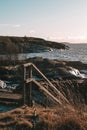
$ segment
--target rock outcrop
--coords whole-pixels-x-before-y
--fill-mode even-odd
[[[50,78],[57,79],[55,78],[64,79],[71,79],[76,78],[74,79],[79,78],[86,78],[87,76],[81,71],[84,70],[87,68],[87,64],[81,63],[83,62],[75,61],[65,61],[53,59],[48,59],[44,58],[46,59],[39,57],[41,58],[37,57],[35,58],[31,58],[27,60],[27,62],[31,62],[35,64],[48,78]]]
[[[9,53],[9,54],[20,53],[25,53],[38,52],[49,51],[53,48],[60,49],[68,49],[69,47],[63,43],[56,42],[50,41],[45,40],[40,38],[28,37],[24,36],[26,37],[22,37],[6,36],[0,36],[0,54],[4,54]]]

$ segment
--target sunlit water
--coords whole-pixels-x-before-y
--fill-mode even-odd
[[[20,59],[25,58],[40,57],[53,59],[64,60],[76,61],[80,61],[86,63],[87,63],[87,44],[69,44],[70,49],[69,50],[55,49],[54,49],[51,51],[39,53],[33,53],[23,54],[19,54],[19,57]]]

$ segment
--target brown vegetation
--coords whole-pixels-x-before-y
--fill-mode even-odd
[[[27,107],[23,106],[25,107],[18,108],[8,112],[4,113],[0,113],[0,128],[8,128],[12,129],[13,128],[26,130],[29,129],[33,130],[33,127],[38,130],[86,130],[87,128],[87,107],[75,108],[72,106],[65,106],[61,107],[57,106],[56,108],[49,108],[45,109],[41,107],[37,106],[36,105],[36,110],[38,118],[35,119],[34,112],[34,108],[30,108],[26,106]]]

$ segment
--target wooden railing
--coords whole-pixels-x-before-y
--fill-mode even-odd
[[[65,96],[64,98],[64,96],[51,82],[37,67],[32,63],[25,63],[27,64],[23,64],[23,103],[26,104],[27,97],[29,99],[29,103],[26,105],[30,105],[31,107],[32,95],[32,86],[33,88],[32,83],[33,83],[37,85],[42,91],[45,91],[43,92],[47,94],[47,96],[48,96],[58,104],[62,105],[62,101],[64,101],[69,104],[69,102],[66,98]],[[36,82],[34,78],[33,80],[33,74],[32,73],[33,69],[41,76],[42,76],[45,81],[49,84],[49,88],[44,87],[44,86],[37,81]],[[26,84],[29,84],[29,89],[27,91],[29,91],[28,95],[26,94]],[[29,73],[29,77],[27,78],[26,79],[27,69],[29,67],[31,68],[28,70],[31,70],[27,73]],[[54,95],[48,90],[51,89],[52,89],[54,93]],[[58,98],[59,96],[59,100]],[[55,96],[56,95],[58,96]],[[61,99],[63,100],[60,100]]]

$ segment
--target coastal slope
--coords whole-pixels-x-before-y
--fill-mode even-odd
[[[51,49],[68,49],[69,47],[63,43],[56,42],[50,41],[44,40],[46,39],[31,37],[25,37],[27,36],[22,37],[8,36],[0,36],[0,54],[13,53],[25,53],[38,52],[47,51],[51,51]]]

